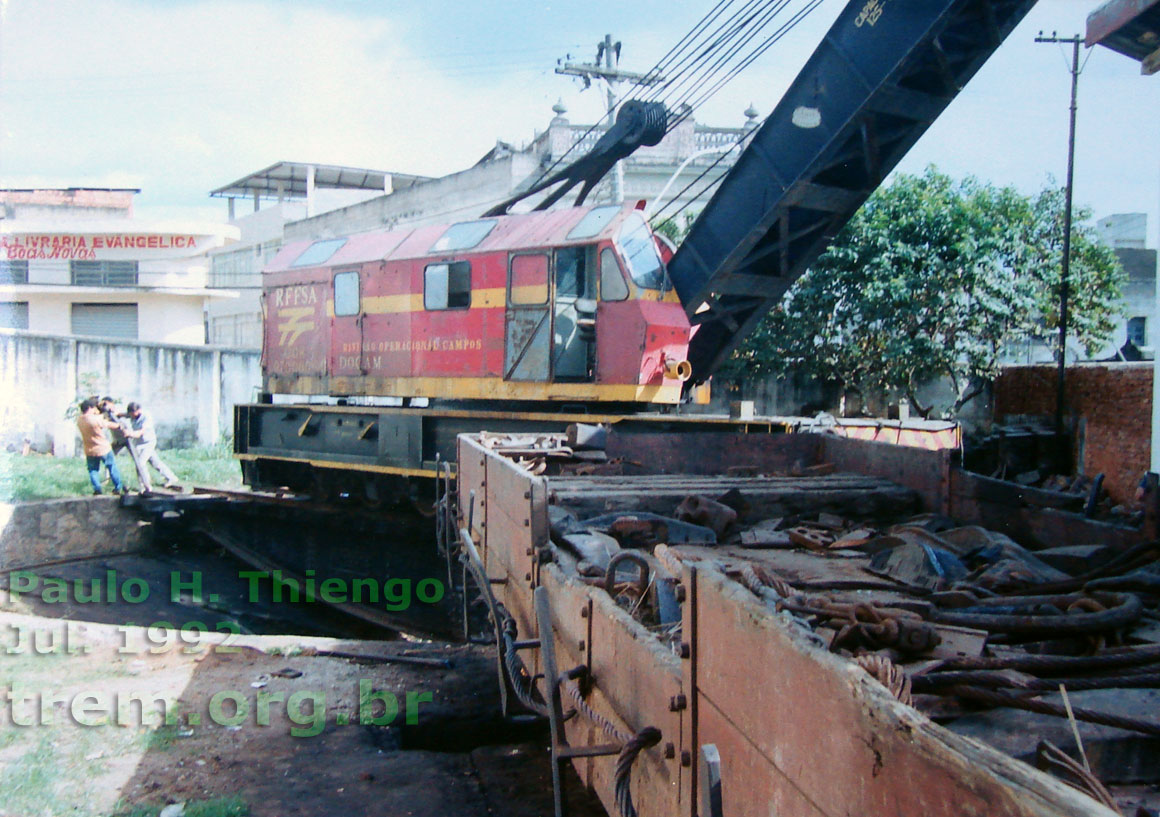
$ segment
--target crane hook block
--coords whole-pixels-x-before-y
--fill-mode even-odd
[[[667,133],[668,112],[663,102],[648,102],[640,100],[628,100],[622,104],[613,124],[601,137],[589,152],[551,176],[504,201],[483,215],[496,216],[506,214],[509,208],[520,200],[559,183],[560,187],[547,196],[535,209],[545,211],[577,184],[584,183],[574,205],[580,206],[591,190],[618,161],[625,158],[641,146],[656,146]]]

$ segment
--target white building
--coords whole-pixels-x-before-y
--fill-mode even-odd
[[[1103,358],[1115,354],[1128,342],[1139,350],[1146,360],[1154,355],[1157,266],[1157,250],[1147,248],[1147,216],[1143,213],[1113,214],[1098,221],[1097,227],[1103,240],[1113,248],[1127,275],[1122,302],[1123,317],[1102,355],[1096,357]]]
[[[1113,249],[1127,276],[1118,308],[1121,314],[1117,325],[1102,348],[1090,356],[1069,336],[1067,362],[1152,359],[1156,340],[1155,331],[1157,263],[1157,250],[1146,248],[1147,220],[1145,213],[1113,214],[1096,222],[1100,239]],[[1003,356],[1003,363],[1025,364],[1054,363],[1056,347],[1054,340],[1047,342],[1037,339],[1024,339],[1012,343]]]
[[[213,344],[256,349],[261,347],[261,269],[281,248],[286,224],[304,219],[316,213],[341,208],[372,197],[381,196],[429,179],[424,177],[347,167],[280,162],[211,192],[211,196],[227,198],[230,223],[240,231],[239,241],[209,252],[209,286],[238,292],[238,298],[210,301],[207,310],[207,330],[209,341]],[[236,203],[252,200],[252,212],[238,216]]]
[[[205,311],[211,301],[237,298],[236,291],[209,288],[207,251],[239,236],[236,226],[182,221],[155,222],[135,219],[131,210],[136,189],[72,188],[64,189],[0,189],[0,327],[63,335],[91,336],[200,346],[206,342]]]

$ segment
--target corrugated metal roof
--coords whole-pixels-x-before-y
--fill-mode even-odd
[[[211,197],[249,197],[257,193],[261,198],[306,198],[309,168],[314,167],[314,185],[316,189],[372,190],[384,191],[389,177],[393,191],[430,179],[430,177],[388,171],[306,163],[280,162],[251,174],[211,192]]]
[[[589,244],[614,235],[623,219],[623,214],[633,209],[632,205],[623,206],[621,215],[613,219],[596,235],[571,241],[567,237],[569,232],[589,211],[605,205],[589,206],[495,217],[496,227],[475,247],[465,252],[511,251],[527,247],[559,246],[569,244]],[[408,229],[357,234],[347,237],[346,243],[328,259],[326,266],[364,263],[370,261],[430,256],[439,257],[453,253],[432,252],[433,246],[452,224],[448,223]],[[292,269],[295,261],[306,249],[317,242],[312,239],[288,242],[264,269],[270,272]]]

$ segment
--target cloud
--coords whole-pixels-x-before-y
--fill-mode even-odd
[[[0,181],[54,179],[64,187],[113,172],[138,174],[148,197],[159,191],[190,201],[237,177],[280,160],[342,164],[434,175],[451,172],[470,164],[492,146],[497,135],[512,131],[512,116],[546,123],[549,113],[548,90],[529,101],[528,84],[517,76],[495,76],[483,85],[468,71],[449,75],[410,47],[390,17],[352,17],[320,7],[257,3],[146,4],[127,0],[12,1],[6,12],[0,103],[5,113],[0,143]]]
[[[606,30],[624,43],[622,67],[644,73],[695,24],[704,11],[647,0],[631,4],[610,0],[546,7],[448,0],[409,3],[242,0],[6,0],[0,33],[0,184],[74,186],[112,178],[132,178],[144,207],[214,206],[207,192],[279,160],[309,161],[431,175],[454,172],[474,164],[498,139],[522,144],[547,125],[555,99],[562,96],[574,123],[592,123],[605,111],[604,91],[553,74],[557,57],[591,60]],[[1067,70],[1055,47],[1033,44],[1038,28],[1082,31],[1089,0],[1055,0],[1039,4],[902,163],[912,173],[932,161],[954,176],[971,173],[996,183],[1038,190],[1049,171],[1062,181],[1066,162]],[[1097,47],[1081,80],[1076,197],[1097,212],[1147,211],[1156,235],[1158,174],[1154,135],[1160,131],[1160,79],[1140,76],[1134,62]],[[697,112],[701,123],[735,127],[750,102],[767,115],[843,4],[829,2]]]

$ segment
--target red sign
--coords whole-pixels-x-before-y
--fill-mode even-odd
[[[128,234],[91,235],[53,234],[30,234],[15,236],[0,236],[0,256],[10,260],[60,259],[94,260],[108,251],[155,250],[195,250],[198,243],[197,236],[188,235]]]

